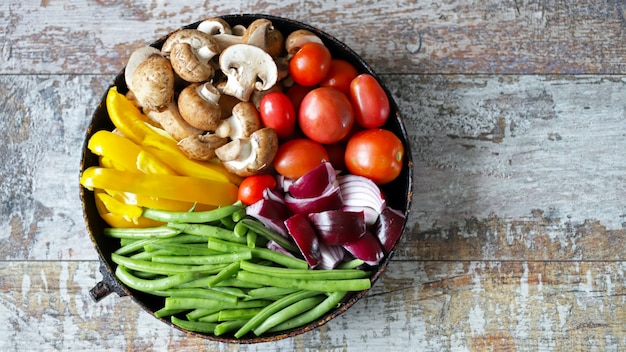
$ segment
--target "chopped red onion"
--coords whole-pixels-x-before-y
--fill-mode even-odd
[[[319,263],[317,268],[322,269],[334,269],[338,264],[342,262],[346,254],[345,250],[342,246],[334,245],[330,245],[320,242],[320,249],[321,259]]]
[[[366,228],[363,211],[356,212],[340,210],[328,210],[309,214],[309,219],[317,230],[318,235],[323,242],[332,245],[340,245],[349,242],[355,241],[365,234]]]
[[[343,247],[356,258],[363,260],[367,264],[372,266],[377,265],[384,256],[382,248],[376,236],[368,231],[356,241],[343,244]]]
[[[321,195],[336,183],[336,173],[332,166],[329,162],[324,162],[293,182],[287,190],[294,198],[313,198]]]
[[[300,214],[296,214],[284,221],[284,222],[289,234],[294,240],[303,256],[311,268],[317,267],[321,259],[320,247],[320,243],[316,234],[315,230],[305,215]]]
[[[371,180],[365,177],[351,174],[348,174],[337,177],[341,191],[342,198],[344,205],[344,209],[352,211],[357,211],[362,210],[365,214],[365,221],[367,225],[373,225],[377,220],[379,215],[386,206],[386,202],[378,186]]]
[[[277,200],[268,198],[262,198],[262,199],[246,207],[246,214],[257,219],[270,229],[286,237],[288,237],[287,229],[285,228],[284,221],[291,215],[286,205]]]
[[[296,214],[306,214],[319,212],[327,210],[333,210],[342,208],[343,203],[339,186],[334,185],[325,192],[319,196],[311,198],[297,198],[289,194],[285,194],[285,201],[290,211]]]
[[[375,227],[375,232],[385,252],[388,253],[401,236],[406,219],[405,215],[398,211],[387,206],[381,213]]]

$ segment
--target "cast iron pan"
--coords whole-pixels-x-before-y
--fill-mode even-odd
[[[163,306],[163,298],[149,295],[128,288],[115,278],[114,272],[117,265],[111,261],[111,254],[120,247],[119,241],[104,236],[103,230],[107,225],[98,214],[95,204],[94,193],[80,186],[80,192],[85,220],[92,240],[100,257],[101,263],[100,270],[104,278],[89,291],[95,302],[114,292],[121,296],[129,296],[144,309],[152,315]],[[392,131],[403,141],[405,152],[403,171],[397,179],[382,187],[388,205],[403,212],[407,218],[412,199],[413,163],[406,131],[396,104],[388,90],[383,86],[391,104],[391,116],[384,127]],[[232,26],[239,24],[246,26],[256,19],[261,18],[269,19],[286,37],[289,33],[298,29],[306,29],[318,35],[330,50],[334,58],[347,60],[361,72],[370,73],[382,83],[379,78],[362,58],[346,45],[327,33],[303,23],[285,18],[261,14],[242,14],[221,16]],[[236,343],[254,343],[275,341],[304,333],[324,324],[343,313],[366,294],[367,290],[349,294],[340,307],[330,312],[318,320],[305,326],[289,331],[257,337],[251,334],[238,340],[231,336],[217,336],[187,331],[174,325],[167,319],[160,319],[165,323],[191,335],[223,342]],[[94,133],[100,130],[112,130],[113,126],[106,111],[105,103],[106,91],[93,115],[91,123],[86,133],[81,164],[81,172],[89,167],[98,165],[98,158],[87,149],[87,142]],[[389,253],[373,271],[371,279],[373,285],[387,267],[397,245],[397,242]],[[117,86],[119,92],[124,93],[128,91],[124,78],[123,69],[109,86]],[[164,36],[150,45],[159,49],[168,36]],[[201,21],[180,28],[196,28]]]

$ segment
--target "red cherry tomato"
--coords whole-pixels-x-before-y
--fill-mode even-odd
[[[239,186],[238,193],[238,198],[243,204],[249,205],[254,203],[263,198],[263,193],[266,188],[273,189],[277,186],[275,178],[271,175],[267,174],[260,174],[246,177]]]
[[[273,166],[278,173],[290,179],[295,179],[303,175],[314,168],[318,166],[325,161],[329,161],[329,157],[325,148],[320,144],[314,141],[307,139],[301,138],[291,140],[284,143],[279,146],[278,150],[273,162]]]
[[[303,133],[309,138],[317,142],[324,144],[330,144],[335,143],[343,139],[350,131],[354,123],[354,113],[350,101],[345,94],[334,88],[328,87],[321,87],[313,90],[305,96],[300,106],[298,117],[298,124]]]
[[[358,75],[358,71],[352,64],[347,61],[339,59],[333,59],[331,62],[329,71],[325,78],[318,84],[321,86],[326,86],[333,87],[343,92],[344,94],[349,95],[350,93],[350,85],[352,80]]]
[[[390,131],[385,129],[376,128],[360,131],[350,138],[346,147],[345,158],[345,163],[347,168],[350,173],[366,177],[380,185],[388,183],[397,178],[402,169],[404,154],[404,147],[401,141],[395,134]]]
[[[330,68],[330,64],[332,59],[330,52],[324,45],[316,42],[310,42],[303,45],[294,55],[289,62],[289,73],[295,82],[304,86],[312,86],[318,84],[327,74]]]
[[[355,116],[357,123],[366,128],[374,128],[383,126],[386,122],[389,116],[390,110],[390,104],[387,96],[383,88],[374,77],[369,74],[361,74],[351,81],[350,88],[350,98],[354,108]]]
[[[296,119],[296,115],[294,107],[289,97],[285,94],[281,92],[273,92],[264,96],[259,103],[259,110],[262,122],[264,126],[274,128],[279,138],[287,138],[291,136],[294,130]]]
[[[290,99],[296,111],[298,111],[301,103],[306,94],[312,90],[312,87],[308,87],[297,84],[293,84],[286,92],[287,95]]]

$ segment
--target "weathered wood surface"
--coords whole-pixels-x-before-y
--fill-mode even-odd
[[[626,262],[626,189],[624,180],[626,140],[626,1],[497,1],[476,0],[425,2],[364,1],[264,2],[73,2],[61,1],[0,3],[0,311],[8,322],[0,327],[0,351],[23,351],[37,344],[39,350],[231,350],[258,351],[324,350],[373,351],[388,348],[401,351],[565,350],[586,351],[618,351],[626,349],[625,277]],[[213,14],[263,12],[302,20],[338,37],[362,55],[383,77],[403,113],[413,152],[415,179],[414,198],[406,233],[388,271],[366,297],[338,319],[313,332],[276,343],[248,346],[226,345],[189,337],[150,317],[129,299],[111,296],[95,304],[86,293],[100,278],[97,255],[85,229],[78,192],[78,171],[85,130],[95,106],[132,50],[172,30]]]

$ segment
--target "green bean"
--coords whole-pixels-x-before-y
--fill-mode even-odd
[[[240,288],[257,288],[262,287],[265,285],[241,281],[234,278],[229,278],[217,284],[214,289],[224,286],[229,286],[237,289],[241,291]],[[211,279],[212,276],[205,276],[189,282],[179,286],[177,287],[179,288],[208,287],[208,283]],[[241,296],[246,296],[244,292]]]
[[[246,210],[247,209],[243,208],[239,210],[238,210],[232,214],[232,218],[235,223],[237,223],[241,220],[245,218],[247,215]]]
[[[239,262],[234,262],[230,264],[229,264],[219,272],[215,275],[211,277],[211,278],[207,283],[208,287],[213,287],[222,281],[229,278],[233,277],[239,270]]]
[[[265,300],[238,301],[236,304],[232,304],[217,300],[200,298],[176,297],[166,297],[164,307],[167,309],[185,309],[208,308],[230,309],[239,308],[248,308],[263,307],[271,303],[271,301]]]
[[[157,318],[161,318],[178,314],[183,312],[186,310],[168,310],[163,308],[154,312],[154,314]]]
[[[253,257],[263,259],[269,260],[273,262],[290,268],[299,269],[304,269],[308,268],[308,263],[304,260],[279,253],[268,249],[255,247],[251,249]],[[208,248],[223,252],[234,252],[248,247],[244,245],[222,241],[218,239],[210,238],[208,242]]]
[[[252,258],[251,251],[241,251],[230,253],[225,253],[217,252],[220,254],[204,255],[191,255],[187,256],[181,255],[160,255],[152,257],[152,262],[188,265],[197,265],[220,264],[226,264],[243,260],[247,260]]]
[[[212,289],[218,291],[234,295],[240,298],[249,298],[247,294],[243,289],[238,287],[223,286],[219,285],[222,283],[218,283],[216,286],[212,287]]]
[[[177,212],[152,209],[147,208],[143,210],[142,216],[157,221],[177,223],[206,223],[219,220],[224,217],[230,216],[238,210],[242,209],[242,205],[237,203],[231,205],[223,206],[212,210],[204,211]]]
[[[213,332],[215,336],[219,336],[234,330],[238,329],[246,323],[247,321],[246,319],[243,319],[239,320],[235,320],[225,321],[220,323],[215,327],[214,332]]]
[[[187,330],[192,331],[204,333],[214,333],[215,328],[218,324],[212,323],[194,321],[190,321],[182,319],[172,316],[171,319],[172,324],[173,324]]]
[[[205,243],[197,244],[188,244],[166,243],[151,243],[144,246],[145,251],[150,252],[158,250],[163,250],[172,255],[181,256],[191,256],[193,255],[208,256],[217,254],[222,252],[214,251],[206,248],[206,240]]]
[[[154,250],[156,251],[148,252],[144,251],[138,252],[128,257],[132,259],[151,261],[154,256],[161,255],[165,255],[169,254],[169,252],[162,250]]]
[[[298,291],[297,289],[276,287],[272,286],[265,286],[267,287],[262,287],[254,289],[249,290],[247,294],[250,300],[251,299],[270,298],[274,297],[278,297],[293,293],[293,292]]]
[[[257,236],[256,232],[253,231],[248,229],[246,233],[247,245],[250,248],[256,248]]]
[[[318,280],[331,279],[357,279],[369,277],[370,273],[366,271],[353,269],[335,270],[300,270],[255,264],[247,261],[242,261],[240,264],[241,269],[249,272],[285,278]]]
[[[214,265],[200,265],[196,266],[190,265],[183,265],[160,263],[156,263],[149,261],[137,260],[112,253],[111,258],[116,264],[121,265],[133,270],[152,273],[168,275],[192,272],[198,273],[198,272],[211,274],[219,272],[225,266],[220,264]]]
[[[233,234],[237,237],[245,237],[247,233],[250,230],[242,223],[244,222],[237,222],[234,226],[233,230]]]
[[[122,255],[127,255],[138,251],[143,250],[144,246],[151,243],[158,241],[158,239],[154,238],[150,238],[152,239],[144,239],[136,241],[133,242],[121,247],[114,252],[115,254]]]
[[[240,338],[252,330],[258,327],[264,321],[273,314],[290,305],[307,298],[322,294],[321,292],[300,290],[275,301],[262,309],[258,314],[253,317],[241,328],[233,335],[237,338]]]
[[[355,269],[365,264],[365,262],[363,260],[359,259],[353,259],[351,260],[340,264],[334,269]]]
[[[264,333],[270,329],[288,320],[313,308],[325,299],[320,295],[319,295],[317,296],[309,297],[288,306],[273,314],[263,321],[257,328],[253,329],[253,332],[258,336]]]
[[[221,310],[218,314],[218,320],[221,321],[235,320],[244,319],[249,319],[259,313],[263,308],[261,307],[254,307],[252,308],[245,308],[231,309]]]
[[[332,309],[337,307],[347,292],[341,292],[337,291],[330,294],[326,299],[310,310],[292,318],[270,329],[271,332],[288,330],[294,328],[299,327],[314,321],[320,318]]]
[[[222,310],[219,310],[219,311],[206,315],[203,316],[198,319],[198,321],[203,322],[217,323],[220,321],[219,318],[219,312]]]
[[[172,223],[167,225],[177,229],[185,233],[194,235],[203,236],[206,238],[216,238],[232,242],[241,243],[246,243],[245,238],[240,238],[235,235],[232,230],[217,226],[205,224]]]
[[[196,320],[198,320],[203,317],[219,312],[223,308],[221,307],[215,307],[211,308],[197,308],[190,311],[186,314],[187,319],[191,321]],[[189,310],[187,309],[183,309],[183,311],[185,310]]]
[[[235,226],[235,222],[233,221],[232,216],[227,216],[220,219],[219,220],[221,224],[223,227],[232,231],[233,230]]]
[[[196,278],[197,274],[190,272],[183,273],[158,279],[142,279],[130,274],[126,268],[122,265],[118,265],[115,272],[116,277],[127,286],[139,291],[148,292],[167,289],[192,280]]]
[[[260,274],[241,270],[237,274],[237,278],[244,281],[249,281],[255,283],[269,283],[273,286],[288,288],[292,288],[316,291],[334,292],[337,291],[359,291],[371,288],[371,283],[368,278],[356,279],[347,279],[343,280],[333,279],[324,280],[306,279],[300,279],[286,278]]]
[[[120,244],[122,247],[132,243],[138,241],[138,239],[125,238],[121,238],[120,240]]]
[[[239,299],[237,296],[215,290],[210,289],[198,288],[191,288],[183,289],[172,288],[164,290],[155,290],[150,293],[158,296],[171,297],[205,298],[235,304],[237,303]]]
[[[269,229],[259,221],[251,218],[247,218],[239,221],[244,224],[249,229],[266,238],[277,243],[282,247],[287,250],[293,253],[300,253],[298,247],[294,244],[287,238]]]
[[[181,231],[164,225],[150,228],[105,228],[103,233],[107,236],[115,238],[139,239],[154,238],[167,238],[172,237],[178,235]]]

